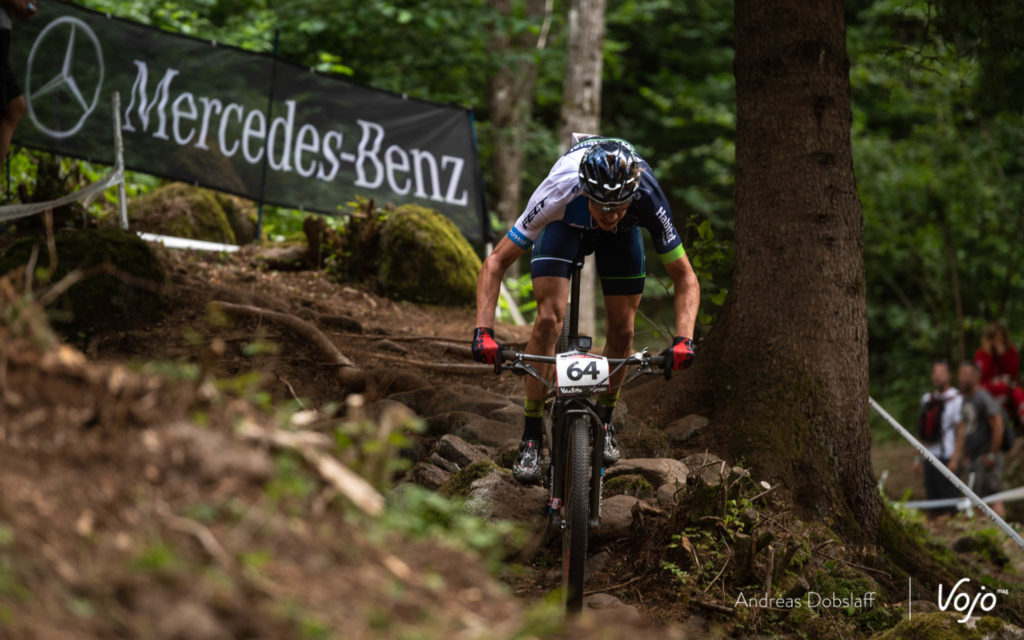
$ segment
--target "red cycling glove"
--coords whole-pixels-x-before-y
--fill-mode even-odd
[[[499,356],[501,348],[500,344],[494,339],[493,329],[486,327],[477,327],[475,329],[471,348],[473,357],[478,362],[490,364],[495,364],[496,371],[500,371],[499,366]]]
[[[673,341],[673,346],[664,350],[661,355],[665,358],[663,365],[664,369],[665,378],[670,379],[672,370],[679,370],[687,368],[691,365],[694,357],[694,348],[693,341],[689,338],[676,336]]]

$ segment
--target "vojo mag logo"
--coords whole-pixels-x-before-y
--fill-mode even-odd
[[[104,62],[101,44],[93,30],[82,20],[69,16],[62,16],[49,23],[39,34],[31,48],[27,62],[25,93],[29,117],[38,129],[50,136],[59,139],[73,136],[79,131],[98,104],[104,77]],[[46,97],[60,91],[62,97],[70,98],[70,107],[45,110],[39,109]],[[55,56],[43,54],[63,51],[60,65],[53,69],[50,62]],[[84,39],[85,46],[76,48],[76,39]],[[33,82],[33,77],[47,80]]]

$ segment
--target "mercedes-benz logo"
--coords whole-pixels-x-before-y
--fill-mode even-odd
[[[36,39],[30,51],[27,63],[25,90],[29,117],[39,130],[54,138],[66,138],[72,136],[79,131],[98,103],[103,83],[104,67],[102,48],[98,38],[90,27],[80,19],[69,16],[62,16],[53,21],[44,28]],[[62,25],[70,25],[62,66],[53,77],[36,90],[32,88],[32,71],[36,56],[43,42],[51,31]],[[81,108],[81,114],[76,123],[69,129],[62,129],[45,126],[39,119],[32,102],[61,89],[69,94],[77,108]],[[75,40],[78,32],[84,33],[93,46],[95,53],[98,78],[90,100],[84,95],[74,75]]]

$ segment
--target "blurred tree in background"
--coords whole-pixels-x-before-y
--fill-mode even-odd
[[[994,320],[1006,321],[1017,344],[1024,338],[1024,304],[1019,299],[1024,233],[1023,86],[1024,5],[988,0],[846,0],[846,17],[853,97],[853,145],[858,190],[863,207],[872,393],[903,420],[912,422],[920,393],[927,388],[930,359],[972,357],[984,324]],[[418,97],[470,106],[475,110],[484,169],[492,205],[516,189],[496,188],[509,178],[492,158],[510,143],[523,155],[519,198],[524,201],[560,152],[558,132],[566,49],[566,1],[501,0],[83,0],[86,6],[172,30],[265,52],[272,51],[275,28],[281,31],[280,56],[324,71],[344,74],[354,81]],[[688,251],[702,279],[701,332],[713,320],[729,286],[732,254],[735,107],[732,3],[709,0],[607,0],[601,132],[630,138],[652,165],[671,202]],[[494,107],[495,77],[511,69],[528,70],[530,96],[510,125]],[[649,317],[659,314],[667,290],[652,277],[644,309]],[[652,275],[662,274],[660,265],[650,265]],[[535,44],[545,29],[545,47]]]

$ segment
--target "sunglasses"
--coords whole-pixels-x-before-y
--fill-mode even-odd
[[[632,200],[631,198],[625,200],[616,202],[600,202],[596,200],[591,200],[593,202],[601,213],[615,213],[627,207]]]

